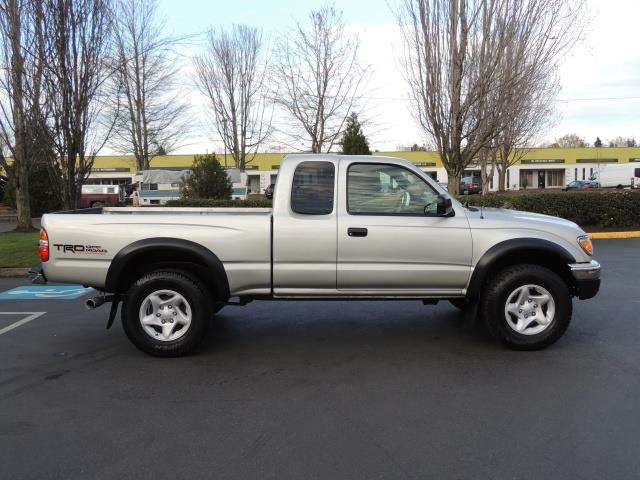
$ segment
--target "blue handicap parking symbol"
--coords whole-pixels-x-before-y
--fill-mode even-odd
[[[40,299],[67,300],[73,300],[79,298],[94,290],[91,288],[86,288],[80,285],[30,285],[26,286],[20,286],[4,292],[0,293],[0,300],[36,300]]]

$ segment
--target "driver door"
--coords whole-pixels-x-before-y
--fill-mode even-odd
[[[400,295],[443,292],[455,293],[465,288],[470,274],[472,249],[471,235],[466,215],[460,211],[453,217],[436,217],[437,191],[415,172],[401,165],[377,163],[341,162],[339,185],[346,185],[346,194],[341,197],[338,221],[337,281],[338,291],[370,291],[374,294]]]

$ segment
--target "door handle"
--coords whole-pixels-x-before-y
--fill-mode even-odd
[[[356,228],[350,227],[347,232],[349,237],[366,237],[368,233],[368,229],[366,228]]]

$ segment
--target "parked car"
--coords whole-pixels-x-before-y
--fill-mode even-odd
[[[448,183],[446,182],[438,182],[438,186],[439,184],[441,188],[442,187],[445,191],[448,191]]]
[[[239,186],[235,187],[235,185],[232,189],[231,199],[236,200],[247,200],[248,196],[248,187],[244,186]]]
[[[66,212],[43,215],[39,250],[43,280],[90,286],[102,293],[85,302],[90,309],[107,302],[113,302],[107,326],[112,325],[119,302],[123,301],[121,316],[125,333],[140,350],[156,356],[178,356],[191,352],[203,338],[214,313],[227,305],[242,305],[259,299],[414,299],[430,305],[446,299],[473,318],[477,312],[494,336],[513,349],[528,350],[544,348],[559,339],[570,324],[573,297],[585,299],[595,296],[600,286],[600,265],[592,258],[593,248],[588,236],[573,222],[551,216],[497,209],[466,207],[442,191],[433,179],[408,161],[387,157],[322,155],[288,155],[280,166],[272,208],[102,208],[102,212],[80,215]]]
[[[462,177],[460,184],[460,193],[477,194],[482,192],[482,181],[480,177],[471,176]]]
[[[599,187],[598,182],[591,180],[574,180],[561,189],[564,191],[577,190],[594,189]]]
[[[275,184],[270,184],[270,185],[266,187],[264,194],[267,199],[272,199],[273,197],[274,192]]]

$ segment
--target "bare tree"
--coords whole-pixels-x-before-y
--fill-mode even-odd
[[[585,148],[590,147],[586,140],[582,137],[575,133],[570,133],[557,138],[552,142],[548,146],[552,148]]]
[[[519,91],[523,91],[531,73],[537,68],[546,72],[553,71],[580,36],[583,28],[583,0],[401,0],[398,10],[398,19],[402,30],[406,51],[406,73],[416,118],[421,127],[436,145],[449,176],[449,191],[458,193],[461,174],[483,149],[492,147],[510,119],[503,116],[514,112],[508,104]]]
[[[101,95],[106,79],[111,75],[106,63],[109,51],[111,28],[111,4],[109,0],[44,0],[47,29],[47,44],[45,76],[45,83],[51,116],[50,124],[57,156],[50,164],[52,182],[56,184],[55,191],[59,196],[65,208],[76,208],[81,194],[81,187],[89,174],[98,151],[103,147],[110,130],[101,123],[105,102]]]
[[[608,146],[612,148],[615,147],[636,147],[636,142],[635,138],[631,137],[618,136],[608,142]]]
[[[304,145],[313,153],[328,152],[337,144],[343,132],[350,112],[358,112],[362,98],[361,94],[368,71],[358,63],[359,39],[346,31],[341,11],[332,6],[326,6],[309,13],[309,25],[298,23],[292,31],[277,41],[273,71],[273,78],[277,88],[273,96],[275,103],[281,107],[290,121],[286,132],[295,146]]]
[[[498,190],[503,192],[506,188],[507,169],[520,162],[532,148],[539,137],[554,124],[557,118],[555,100],[560,89],[560,85],[556,64],[539,60],[538,55],[545,50],[538,42],[544,42],[544,38],[537,38],[532,40],[526,39],[532,43],[532,47],[520,52],[516,49],[508,48],[503,58],[504,68],[515,69],[523,80],[513,83],[511,90],[500,93],[504,97],[500,105],[503,109],[500,113],[502,125],[494,142],[497,146],[494,152],[494,165],[498,172]]]
[[[262,34],[257,28],[243,25],[233,25],[229,31],[221,28],[208,30],[206,53],[196,58],[195,64],[200,88],[208,100],[215,128],[233,157],[236,167],[244,171],[247,164],[251,162],[261,144],[267,139],[270,133],[270,116],[266,106],[264,87],[265,75]]]
[[[43,49],[43,18],[42,5],[38,2],[23,0],[1,0],[0,5],[0,38],[2,42],[1,60],[3,67],[0,79],[0,165],[6,172],[9,180],[15,191],[17,211],[17,231],[32,231],[29,189],[29,172],[39,156],[43,154],[42,148],[47,142],[41,141],[44,125],[42,107]],[[9,153],[12,159],[11,165],[4,153]]]
[[[188,108],[183,91],[176,87],[176,78],[179,71],[179,64],[174,50],[180,39],[164,35],[166,22],[157,15],[157,0],[119,0],[114,14],[115,72],[113,79],[113,90],[110,110],[115,119],[113,134],[110,142],[115,149],[124,153],[132,152],[136,159],[138,170],[148,169],[152,158],[156,155],[169,153],[183,141],[188,131]]]

